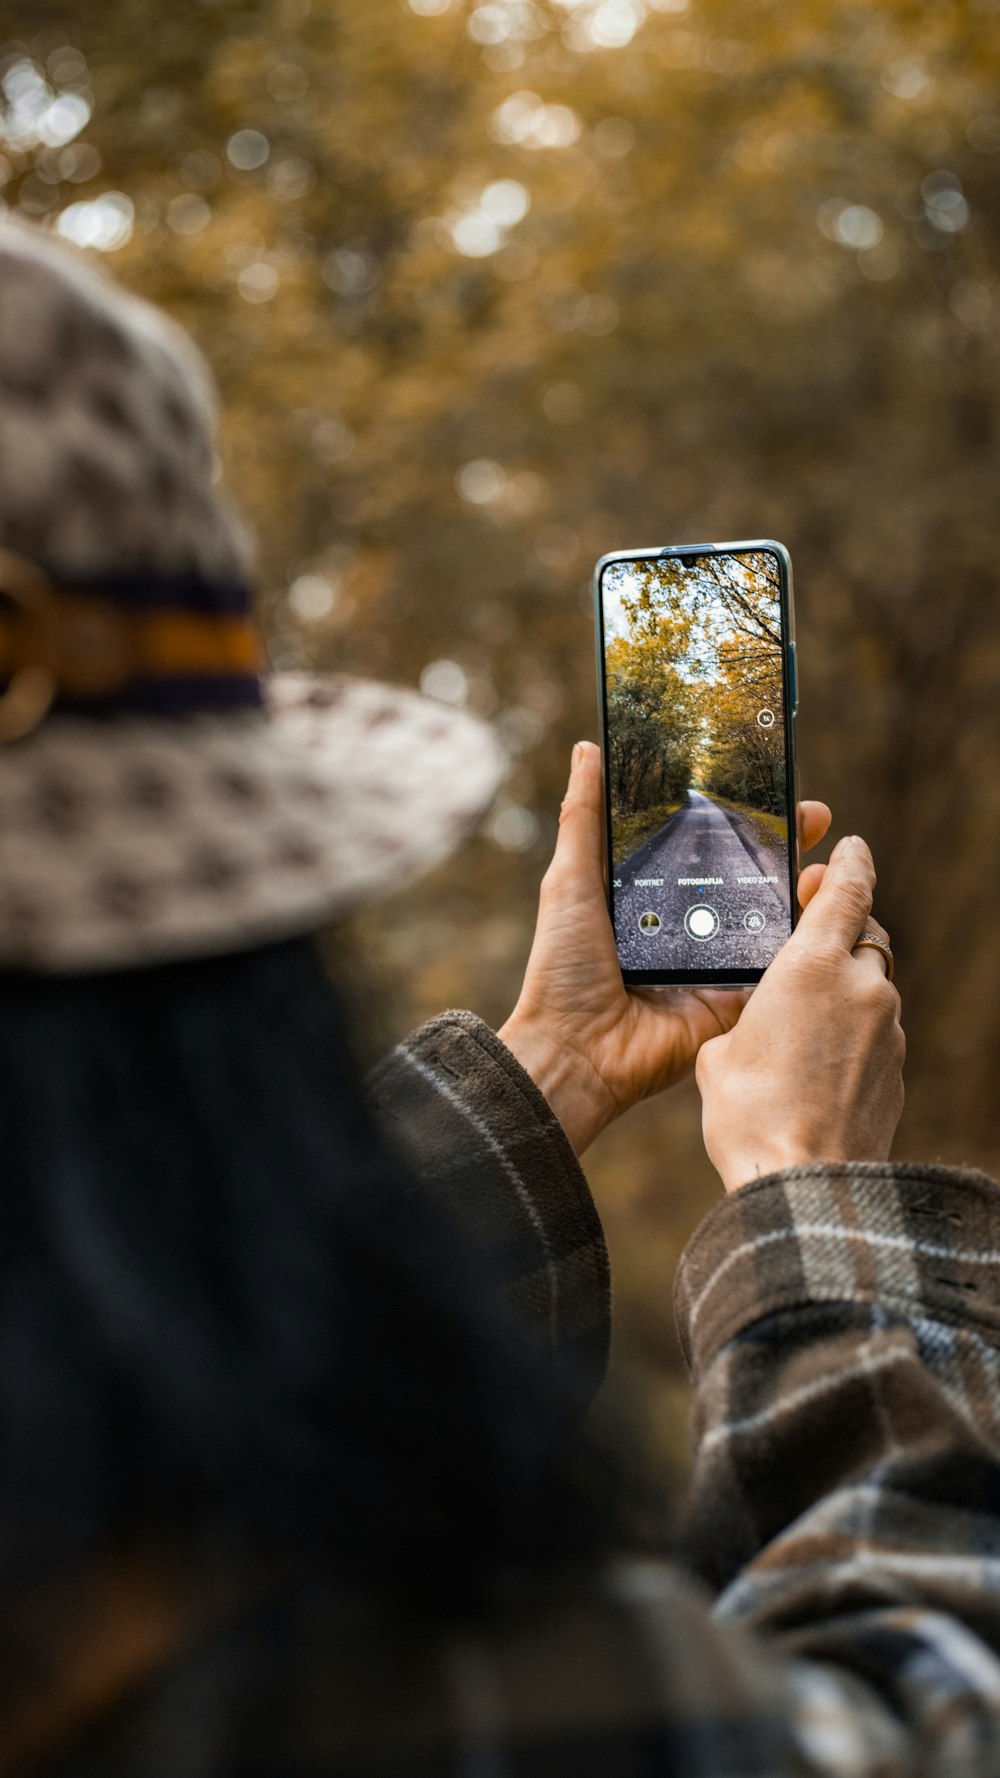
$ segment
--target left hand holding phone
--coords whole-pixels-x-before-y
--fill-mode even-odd
[[[813,869],[799,880],[806,909],[794,933],[768,969],[737,1029],[703,1047],[696,1070],[703,1103],[703,1127],[706,1149],[728,1193],[769,1173],[789,1168],[887,1159],[903,1106],[902,1066],[905,1054],[898,993],[889,980],[879,951],[855,943],[863,928],[883,931],[869,918],[876,873],[866,842],[853,835],[840,841],[826,870]]]
[[[673,1085],[691,1070],[703,1044],[733,1028],[747,999],[747,990],[705,989],[635,990],[624,986],[607,904],[603,872],[604,840],[600,752],[592,742],[577,742],[554,855],[542,881],[535,936],[517,1006],[498,1035],[539,1086],[577,1154],[581,1154],[604,1128],[636,1103]],[[801,804],[798,823],[803,851],[818,843],[830,827],[830,811],[819,802]]]

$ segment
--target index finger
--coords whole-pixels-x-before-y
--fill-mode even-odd
[[[569,783],[560,810],[559,830],[554,862],[562,870],[575,873],[588,873],[600,868],[603,860],[602,801],[602,779],[599,749],[593,742],[581,741],[574,745]]]
[[[800,948],[813,946],[819,938],[834,943],[849,952],[853,947],[871,909],[876,876],[872,855],[866,843],[858,836],[846,836],[835,848],[820,884],[801,916],[789,944]]]
[[[825,803],[815,800],[806,800],[799,803],[797,811],[797,827],[799,844],[802,852],[809,851],[823,839],[829,830],[832,820],[831,811]]]

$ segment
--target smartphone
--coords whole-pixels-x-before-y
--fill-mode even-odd
[[[594,574],[607,836],[609,899],[622,975],[629,985],[751,985],[757,982],[793,928],[797,903],[796,780],[794,734],[797,700],[791,564],[787,549],[772,540],[628,550],[603,556]]]

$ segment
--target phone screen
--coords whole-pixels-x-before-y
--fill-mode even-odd
[[[602,676],[611,904],[619,956],[627,981],[638,982],[755,982],[791,932],[795,861],[788,823],[794,800],[791,610],[787,558],[781,547],[756,544],[605,557],[597,571],[599,656]]]

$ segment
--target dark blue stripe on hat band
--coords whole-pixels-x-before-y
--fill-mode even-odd
[[[250,587],[244,582],[223,579],[217,580],[189,574],[170,574],[146,571],[83,574],[66,572],[42,563],[35,564],[61,592],[98,595],[126,609],[149,610],[166,608],[190,612],[239,616],[251,613],[252,601]]]
[[[262,708],[265,700],[262,680],[255,675],[227,676],[200,675],[181,678],[137,680],[114,695],[89,699],[56,698],[49,713],[112,717],[118,714],[144,714],[167,717]],[[10,681],[0,678],[0,695],[6,690]]]

